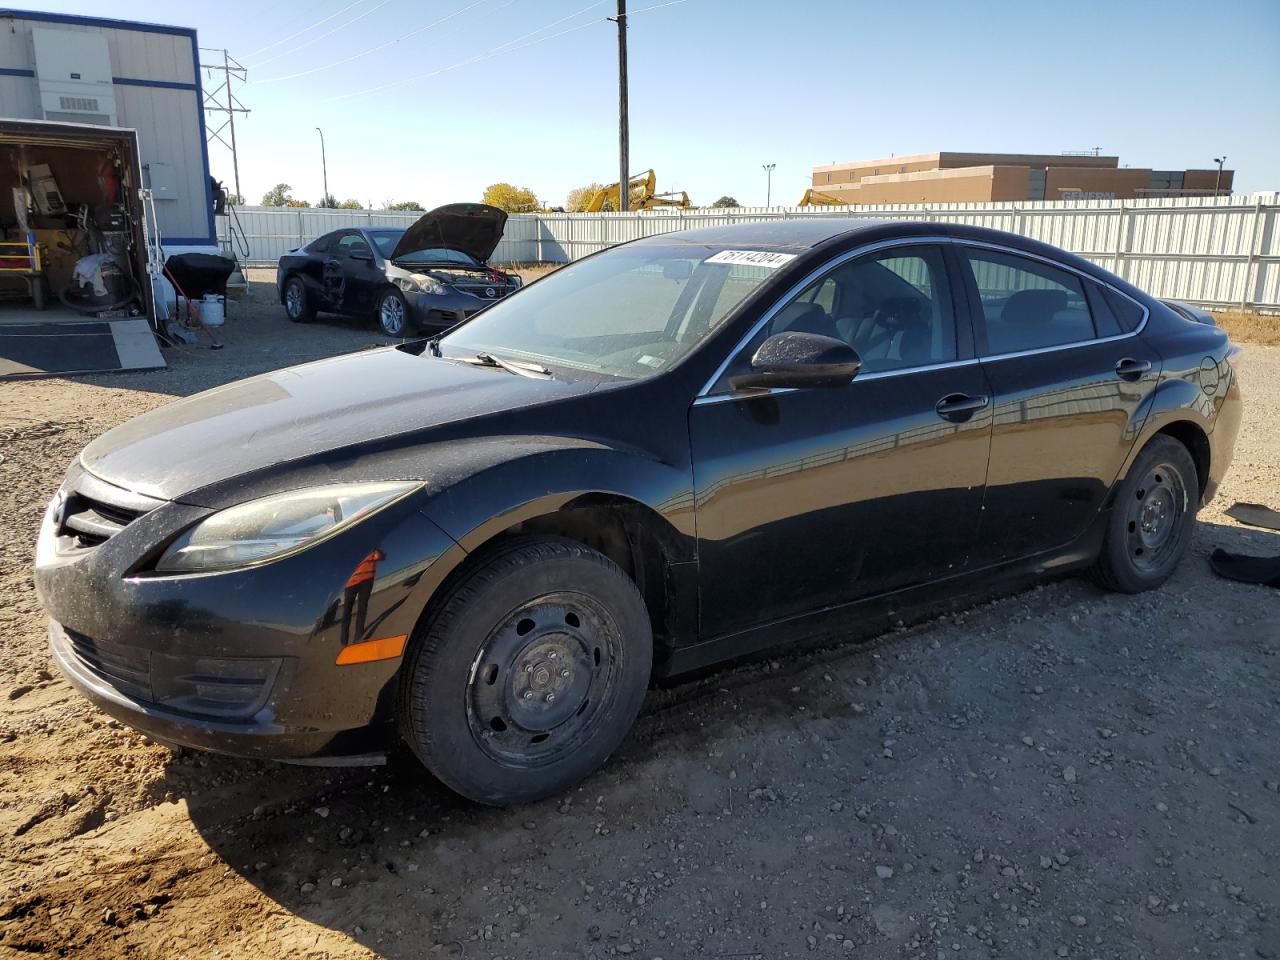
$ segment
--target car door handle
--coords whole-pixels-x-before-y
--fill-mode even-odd
[[[959,393],[949,395],[939,400],[935,407],[937,414],[944,419],[955,422],[964,422],[971,418],[976,412],[985,408],[990,402],[988,397],[984,395],[974,396]]]
[[[1125,358],[1116,363],[1115,371],[1117,376],[1126,381],[1137,381],[1146,373],[1150,371],[1152,365],[1150,361]]]

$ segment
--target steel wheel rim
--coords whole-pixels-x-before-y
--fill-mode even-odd
[[[291,282],[286,291],[286,309],[291,317],[296,318],[301,315],[301,303],[302,297],[300,287],[297,282]]]
[[[1187,491],[1180,472],[1167,463],[1160,463],[1150,468],[1142,477],[1134,491],[1126,511],[1126,541],[1130,560],[1136,568],[1145,571],[1158,571],[1177,553],[1182,538],[1183,520],[1188,508]]]
[[[532,600],[503,617],[491,631],[472,665],[466,697],[468,727],[479,748],[491,759],[507,767],[534,768],[554,763],[578,750],[588,738],[616,683],[620,657],[620,633],[608,611],[583,594],[559,593]]]
[[[404,305],[396,295],[389,294],[383,298],[380,308],[380,321],[385,332],[395,336],[401,332],[404,322]]]

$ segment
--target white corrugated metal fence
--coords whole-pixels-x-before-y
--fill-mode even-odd
[[[674,231],[743,221],[817,216],[925,220],[971,224],[1014,232],[1053,244],[1096,262],[1154,295],[1214,306],[1280,310],[1280,193],[1237,197],[1108,201],[933,204],[813,208],[670,209],[623,214],[513,214],[493,260],[503,263],[564,263],[632,239]],[[220,239],[246,265],[271,265],[284,253],[338,227],[409,226],[420,213],[292,208],[241,207],[219,221]]]

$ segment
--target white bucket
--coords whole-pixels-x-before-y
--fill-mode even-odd
[[[221,295],[213,294],[206,294],[199,303],[200,315],[203,324],[207,327],[219,327],[224,324],[225,312],[225,300]]]

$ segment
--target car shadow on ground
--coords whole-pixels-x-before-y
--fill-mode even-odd
[[[643,956],[684,956],[721,949],[693,917],[693,903],[709,906],[712,926],[731,925],[733,909],[753,914],[755,905],[740,903],[739,887],[763,886],[768,876],[806,876],[814,857],[839,872],[843,850],[871,832],[887,858],[903,859],[895,833],[863,822],[865,809],[889,818],[896,803],[952,765],[946,738],[969,714],[981,718],[979,730],[1010,729],[979,665],[1000,644],[1001,669],[1024,674],[1038,656],[1034,618],[1069,620],[1060,627],[1102,634],[1134,601],[1073,579],[1004,603],[970,597],[970,612],[899,629],[868,643],[838,643],[726,669],[652,693],[635,731],[602,771],[560,797],[512,810],[482,808],[454,796],[404,755],[384,767],[335,770],[245,762],[179,751],[165,772],[170,790],[187,800],[191,821],[204,840],[233,870],[282,908],[389,957],[579,956],[644,949]],[[1068,825],[1081,837],[1112,811],[1062,808],[1040,778],[1013,768],[997,797],[937,794],[924,822],[950,820],[953,845],[966,850],[990,843],[991,802],[1014,805],[1028,850],[1053,850]],[[1202,521],[1182,570],[1147,606],[1185,605],[1188,588],[1234,591],[1256,610],[1274,602],[1274,590],[1230,584],[1208,572],[1207,557],[1214,547],[1258,555],[1280,553],[1280,534]],[[1149,702],[1138,678],[1127,688],[1120,659],[1098,663],[1087,696],[1095,715],[1128,711],[1137,700],[1145,723]],[[830,920],[816,903],[778,902],[779,917],[753,919],[757,944],[790,930],[759,956],[779,954],[812,919]],[[934,731],[913,755],[897,757],[894,776],[882,783],[866,773],[893,753],[890,734],[914,710],[921,729]],[[1078,722],[1076,701],[1051,694],[1033,696],[1037,724],[1064,728]],[[921,871],[912,882],[921,896],[953,896],[955,875]],[[1205,643],[1266,644],[1198,632],[1160,656],[1203,655],[1186,647]],[[1089,648],[1090,661],[1128,653],[1141,638],[1117,636]],[[1146,807],[1128,827],[1138,836],[1163,828]],[[813,808],[803,789],[815,780],[836,798]],[[902,661],[923,657],[910,696],[901,677]],[[874,917],[873,936],[895,928]],[[816,743],[823,762],[806,758]]]

